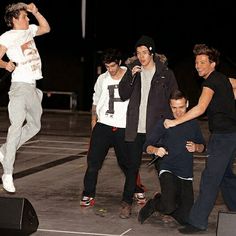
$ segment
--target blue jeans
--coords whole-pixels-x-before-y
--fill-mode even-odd
[[[222,192],[223,198],[229,210],[234,211],[236,210],[236,175],[233,173],[232,168],[233,163],[236,156],[236,133],[231,133],[227,134],[212,134],[209,141],[207,150],[208,154],[207,164],[202,174],[201,178],[199,195],[196,200],[191,210],[189,218],[189,223],[194,226],[203,230],[207,228],[208,224],[208,218],[214,206],[219,190],[223,191]]]

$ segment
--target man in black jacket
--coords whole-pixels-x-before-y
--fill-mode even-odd
[[[137,42],[135,46],[137,59],[130,64],[127,65],[129,68],[119,84],[119,88],[120,98],[124,101],[129,99],[129,103],[127,113],[127,120],[125,138],[127,146],[127,152],[129,170],[132,174],[132,178],[129,179],[130,193],[130,203],[122,203],[122,207],[120,215],[121,218],[128,218],[131,213],[131,207],[133,195],[135,191],[136,180],[141,162],[143,150],[143,145],[146,139],[146,135],[149,135],[157,120],[171,116],[171,110],[169,104],[169,97],[172,91],[178,88],[178,86],[173,71],[168,68],[167,65],[166,60],[160,60],[164,57],[155,53],[155,44],[152,38],[143,35]]]

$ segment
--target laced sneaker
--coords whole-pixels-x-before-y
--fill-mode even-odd
[[[145,204],[147,200],[144,192],[142,193],[141,191],[140,193],[136,193],[134,194],[134,198],[137,202],[137,204]]]
[[[94,206],[95,202],[95,199],[91,197],[85,196],[83,196],[80,202],[80,206],[85,207]]]
[[[13,178],[11,174],[3,174],[2,177],[2,181],[4,190],[5,190],[10,193],[14,193],[16,190],[13,182]]]

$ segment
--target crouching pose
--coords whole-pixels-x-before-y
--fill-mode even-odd
[[[144,145],[144,150],[149,154],[154,155],[154,158],[159,157],[155,163],[155,166],[158,172],[159,179],[160,181],[161,193],[157,193],[154,198],[149,200],[140,211],[138,217],[139,222],[142,223],[156,211],[158,211],[163,214],[172,216],[176,221],[183,225],[187,223],[188,216],[194,200],[192,180],[193,178],[193,152],[204,152],[205,143],[199,126],[196,120],[192,120],[181,125],[170,129],[164,129],[163,120],[159,120],[156,125],[151,135],[147,139]],[[174,119],[183,116],[186,112],[188,102],[184,94],[181,91],[177,90],[170,95],[170,105]]]

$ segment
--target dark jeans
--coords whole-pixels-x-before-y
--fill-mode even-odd
[[[110,147],[114,147],[114,148],[118,163],[123,172],[125,176],[125,181],[122,200],[130,204],[132,203],[133,199],[134,189],[135,191],[137,173],[140,165],[140,161],[137,161],[138,159],[136,155],[134,159],[134,154],[131,155],[133,149],[127,148],[134,145],[127,145],[124,140],[125,130],[120,128],[116,129],[110,126],[105,125],[100,123],[97,123],[92,132],[90,143],[90,147],[88,152],[87,161],[87,169],[84,178],[84,188],[83,195],[91,197],[95,197],[96,192],[96,188],[99,170],[101,169],[105,158],[108,152]]]
[[[129,189],[129,191],[125,192],[124,191],[123,200],[130,204],[131,204],[133,200],[133,196],[135,192],[144,192],[144,191],[141,186],[137,186],[136,181],[137,183],[137,178],[142,159],[143,150],[143,146],[146,138],[146,134],[140,134],[138,133],[134,141],[135,142],[126,142],[127,160],[126,164],[127,170],[127,177],[125,185],[125,188]]]
[[[161,192],[161,197],[157,198],[156,201],[155,207],[157,211],[161,212],[161,213],[170,215],[176,219],[181,225],[186,224],[188,219],[189,213],[193,204],[194,197],[193,192],[193,187],[192,182],[191,180],[187,180],[181,179],[173,174],[174,173],[167,172],[163,172],[159,178],[160,182]]]
[[[199,195],[191,210],[189,218],[189,223],[201,229],[206,229],[208,224],[208,217],[214,206],[217,196],[219,190],[221,189],[224,201],[228,208],[232,211],[236,211],[236,176],[232,170],[232,166],[236,156],[236,133],[232,133],[230,134],[212,134],[209,141],[207,150],[208,154],[207,164],[202,174],[201,178]]]

